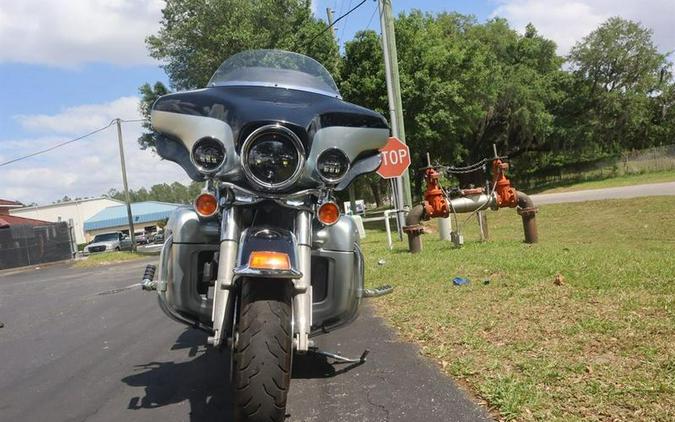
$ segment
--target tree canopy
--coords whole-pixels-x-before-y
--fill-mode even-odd
[[[163,66],[170,79],[172,88],[178,90],[192,89],[205,87],[210,77],[222,62],[233,54],[250,49],[271,48],[290,50],[311,56],[326,66],[329,71],[336,72],[339,58],[337,46],[329,30],[319,35],[327,26],[312,15],[309,0],[262,0],[252,1],[230,0],[207,1],[203,0],[174,0],[167,3],[162,12],[161,28],[158,33],[147,38],[147,43],[152,57],[164,62]]]
[[[310,0],[259,0],[255,1],[227,0],[208,1],[204,0],[174,0],[166,3],[163,9],[159,32],[146,38],[151,57],[160,60],[170,80],[170,87],[174,90],[185,90],[203,88],[221,63],[233,54],[250,49],[279,49],[293,51],[308,55],[321,63],[336,76],[340,60],[337,45],[326,23],[313,17]],[[153,87],[146,83],[140,87],[141,101],[140,111],[148,118],[151,104],[160,96],[169,92],[168,88],[158,81]],[[148,132],[138,139],[142,149],[155,146],[151,136]]]
[[[672,91],[672,77],[666,55],[660,53],[652,41],[652,31],[637,23],[615,17],[611,18],[575,45],[570,54],[569,59],[575,80],[575,89],[568,92],[574,104],[584,114],[577,114],[576,124],[583,129],[583,134],[576,133],[587,144],[598,144],[604,151],[615,151],[628,148],[643,148],[653,145],[655,140],[650,134],[656,121],[654,103],[661,102],[663,94]]]
[[[202,188],[202,184],[198,182],[193,182],[187,186],[177,182],[170,184],[165,183],[153,185],[149,190],[143,187],[137,190],[130,189],[129,193],[131,202],[156,201],[183,204],[191,204],[197,196],[201,193]],[[115,189],[110,189],[105,196],[115,199],[125,201],[125,195],[123,191],[119,191]]]
[[[545,148],[554,124],[551,108],[561,95],[558,81],[562,76],[561,64],[563,59],[556,55],[554,43],[538,35],[531,25],[523,36],[510,28],[504,19],[496,19],[480,24],[473,18],[453,13],[431,14],[415,11],[399,16],[396,22],[396,32],[407,143],[411,146],[414,162],[412,168],[424,166],[426,151],[441,162],[457,164],[478,159],[491,154],[493,142],[502,151],[517,155],[527,151]],[[344,99],[382,111],[388,109],[380,40],[374,31],[359,32],[354,39],[346,44],[341,79]]]

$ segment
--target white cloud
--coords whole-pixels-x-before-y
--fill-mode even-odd
[[[145,37],[157,31],[164,0],[2,0],[0,11],[0,62],[14,62],[51,65],[61,67],[74,67],[87,62],[103,62],[124,65],[146,64],[154,62],[148,56],[144,41]]]
[[[111,127],[90,137],[47,153],[0,168],[0,197],[25,202],[50,203],[66,195],[70,197],[97,196],[106,192],[111,188],[122,189],[122,184],[116,127]],[[138,99],[133,97],[123,97],[105,104],[85,105],[68,109],[54,115],[21,116],[20,122],[27,127],[48,133],[31,139],[0,140],[1,160],[7,160],[50,147],[78,134],[106,125],[113,118],[139,119]],[[189,183],[189,178],[177,164],[162,159],[148,150],[143,151],[138,147],[137,140],[143,130],[140,123],[123,123],[123,135],[127,170],[130,188],[150,187],[154,184],[175,182]],[[91,111],[91,116],[87,118],[87,111]]]
[[[41,114],[37,115],[17,115],[13,117],[23,128],[34,132],[64,134],[82,134],[99,128],[116,118],[128,120],[140,118],[138,111],[139,98],[132,96],[122,97],[108,103],[83,105],[67,108],[58,114],[52,115]]]
[[[654,40],[662,52],[675,51],[675,25],[673,25],[673,13],[675,9],[675,0],[653,0],[631,1],[601,0],[575,0],[571,1],[559,0],[498,0],[499,5],[491,15],[507,18],[515,28],[522,31],[528,23],[532,22],[541,34],[554,40],[558,45],[558,54],[567,54],[573,45],[587,35],[609,17],[618,16],[640,22],[654,31]]]

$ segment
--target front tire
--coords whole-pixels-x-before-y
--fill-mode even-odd
[[[234,413],[236,421],[256,422],[261,421],[283,422],[285,418],[286,401],[290,382],[292,356],[293,352],[291,318],[292,295],[291,284],[285,280],[271,279],[245,279],[242,284],[238,321],[235,331],[233,388],[234,392]]]

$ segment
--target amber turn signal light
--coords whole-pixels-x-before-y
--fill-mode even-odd
[[[198,215],[202,217],[211,217],[217,212],[218,208],[218,204],[217,199],[213,194],[207,192],[201,194],[195,199],[194,204],[194,208]]]
[[[254,251],[250,253],[248,266],[252,269],[265,270],[291,270],[290,259],[287,253],[269,251]]]
[[[331,225],[335,224],[338,220],[340,216],[340,212],[339,208],[337,204],[333,202],[327,202],[322,204],[319,208],[317,213],[317,217],[320,222],[325,225]]]

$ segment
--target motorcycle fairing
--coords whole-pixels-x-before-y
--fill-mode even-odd
[[[204,180],[189,159],[190,150],[196,141],[203,137],[213,137],[220,140],[225,147],[227,158],[223,167],[215,176],[221,179],[249,186],[241,169],[239,156],[242,143],[253,130],[264,125],[279,122],[296,134],[307,151],[306,161],[302,176],[293,189],[300,189],[322,183],[316,169],[316,159],[324,149],[334,147],[343,150],[354,166],[363,153],[376,153],[386,142],[389,132],[385,119],[378,113],[336,98],[309,92],[281,88],[259,87],[218,86],[209,88],[167,95],[160,98],[155,102],[151,114],[153,127],[160,135],[156,137],[158,154],[164,158],[179,163],[194,180]],[[183,148],[176,146],[176,140],[182,144]]]
[[[171,94],[160,97],[153,106],[153,110],[194,116],[209,117],[225,122],[231,129],[239,147],[248,134],[261,124],[273,122],[285,122],[289,124],[289,128],[299,130],[296,133],[307,147],[311,147],[311,140],[315,132],[325,127],[351,127],[388,129],[386,121],[382,115],[371,110],[331,97],[310,92],[288,89],[268,87],[236,86],[217,86],[202,89]]]

